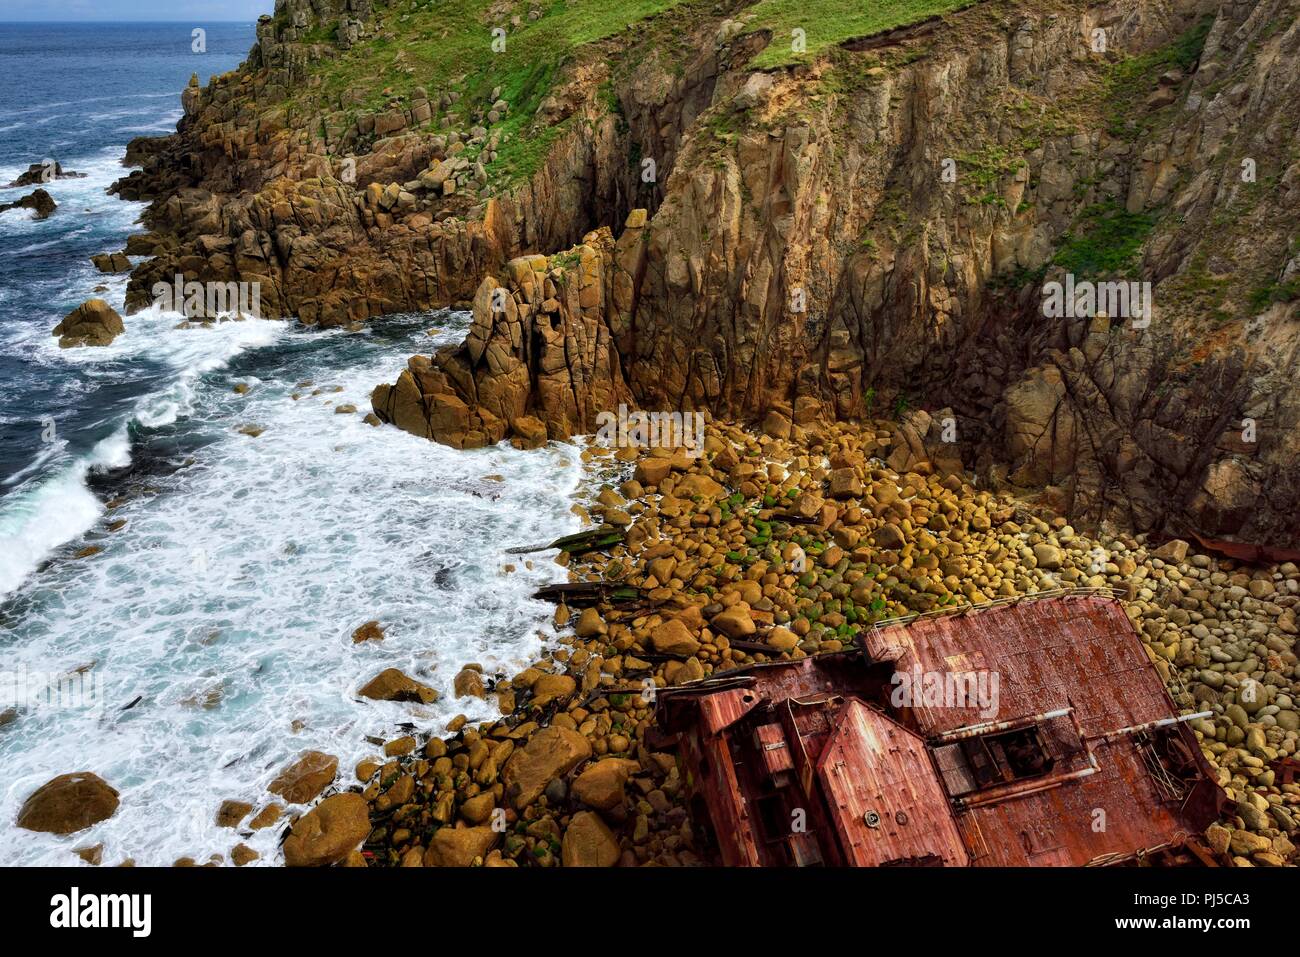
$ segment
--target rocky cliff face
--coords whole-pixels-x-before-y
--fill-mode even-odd
[[[709,409],[723,417],[810,426],[824,418],[897,418],[917,460],[976,470],[984,482],[1039,494],[1077,520],[1173,529],[1187,521],[1206,533],[1285,544],[1297,536],[1296,355],[1300,262],[1292,245],[1300,190],[1300,153],[1290,112],[1300,90],[1300,8],[1294,0],[982,3],[940,21],[839,45],[794,68],[761,72],[747,64],[778,36],[746,28],[752,5],[680,5],[630,32],[589,45],[570,58],[522,131],[546,150],[525,178],[507,183],[492,172],[513,154],[503,100],[465,106],[453,92],[394,95],[379,113],[339,110],[307,120],[293,106],[325,62],[375,34],[401,35],[397,6],[282,3],[243,70],[186,93],[186,121],[122,190],[157,197],[149,215],[157,258],[132,278],[135,305],[156,277],[257,278],[274,313],[329,324],[473,299],[474,328],[464,346],[413,362],[396,385],[375,391],[377,414],[413,432],[462,446],[590,431],[598,413],[626,400],[648,409]],[[1151,282],[1149,313],[1045,316],[1044,283]]]
[[[144,166],[113,187],[124,198],[154,200],[144,220],[151,233],[136,240],[132,252],[155,256],[131,277],[128,309],[147,308],[154,284],[174,279],[259,282],[264,313],[331,327],[389,313],[468,303],[484,275],[523,251],[553,251],[569,245],[600,224],[619,220],[637,203],[658,202],[653,183],[644,188],[628,158],[633,128],[646,143],[663,143],[659,161],[669,163],[682,128],[707,98],[710,72],[679,79],[671,104],[649,116],[620,117],[601,93],[608,82],[611,63],[652,41],[617,38],[582,48],[550,89],[522,134],[503,130],[511,106],[498,93],[469,104],[455,87],[433,93],[413,83],[408,95],[384,95],[376,105],[360,85],[336,93],[320,92],[320,72],[343,61],[359,40],[403,40],[410,4],[395,0],[283,0],[258,25],[258,41],[243,67],[200,87],[196,76],[182,96],[185,115],[173,137],[132,142],[127,159]],[[498,151],[528,152],[530,137],[546,144],[540,159],[528,159],[524,178],[496,173]],[[483,30],[507,15],[495,9],[483,15]],[[669,21],[655,37],[677,30]]]
[[[588,235],[580,246],[558,257],[530,256],[510,260],[501,278],[485,276],[473,301],[474,321],[465,342],[429,358],[414,356],[394,386],[379,385],[371,400],[377,415],[405,430],[461,448],[482,447],[508,438],[528,447],[590,429],[600,412],[634,401],[622,371],[615,335],[631,320],[634,291],[644,262],[644,211],[636,211],[616,244],[606,227]]]

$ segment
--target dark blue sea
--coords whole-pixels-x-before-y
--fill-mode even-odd
[[[253,24],[207,24],[207,53],[191,52],[193,24],[102,24],[0,25],[0,185],[47,157],[86,177],[46,183],[59,208],[45,222],[20,209],[0,216],[0,864],[79,864],[75,848],[103,843],[103,863],[168,864],[180,857],[228,859],[236,832],[215,826],[216,809],[228,797],[265,805],[267,782],[300,751],[314,748],[339,756],[341,777],[404,721],[439,728],[459,711],[478,721],[494,714],[488,702],[453,698],[451,680],[465,661],[511,673],[532,662],[552,633],[548,607],[528,596],[557,573],[547,560],[519,564],[503,548],[549,540],[578,526],[571,512],[581,467],[571,446],[523,454],[506,446],[463,454],[363,420],[374,385],[393,381],[410,355],[463,339],[468,317],[459,313],[393,316],[355,332],[311,330],[293,321],[236,320],[190,325],[158,306],[124,318],[126,331],[107,347],[60,349],[50,331],[69,310],[96,295],[122,312],[127,277],[99,274],[89,257],[122,249],[145,206],[108,195],[130,138],[172,132],[181,116],[178,95],[196,71],[202,80],[238,66],[254,41]],[[24,831],[13,824],[24,799],[51,777],[92,770],[121,792],[121,807],[108,821],[66,837]],[[354,691],[385,667],[398,667],[443,691],[442,701],[428,706],[365,701]],[[246,839],[271,864],[279,858],[275,828]],[[384,624],[385,640],[353,644],[351,632],[372,618]],[[32,191],[0,188],[0,204]]]
[[[49,332],[62,316],[93,294],[119,305],[126,277],[100,275],[89,262],[92,255],[121,249],[144,205],[118,202],[104,191],[116,179],[130,172],[120,164],[126,143],[135,136],[171,133],[181,115],[178,92],[195,72],[203,78],[232,69],[244,59],[254,39],[253,24],[0,24],[0,187],[12,181],[31,164],[53,159],[67,170],[86,174],[85,179],[62,179],[43,185],[60,207],[48,221],[36,221],[27,210],[0,213],[0,510],[0,541],[27,526],[21,539],[0,555],[0,594],[10,591],[55,540],[86,522],[89,501],[67,501],[51,514],[42,494],[52,479],[84,465],[122,461],[125,425],[141,396],[164,385],[172,371],[164,360],[118,348],[110,361],[81,362],[59,353]],[[192,53],[192,30],[206,29],[206,53]],[[0,190],[0,203],[11,202],[32,191],[32,187]],[[29,527],[41,518],[43,529]]]

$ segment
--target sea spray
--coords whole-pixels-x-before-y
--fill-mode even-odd
[[[363,421],[368,393],[414,351],[463,337],[468,316],[377,320],[365,333],[321,332],[278,322],[283,334],[193,378],[189,414],[155,430],[136,426],[133,456],[153,458],[158,442],[182,449],[180,469],[119,490],[124,500],[110,515],[124,527],[96,539],[103,551],[82,560],[62,559],[30,578],[0,610],[17,621],[11,666],[57,672],[88,666],[104,676],[104,712],[54,711],[23,714],[0,740],[0,763],[10,770],[12,786],[0,801],[0,818],[12,821],[24,795],[65,770],[67,753],[93,756],[95,771],[123,793],[118,812],[83,835],[90,843],[104,842],[106,862],[132,856],[142,865],[229,852],[231,833],[215,825],[215,808],[228,797],[261,802],[270,779],[303,749],[337,754],[344,769],[374,752],[365,736],[389,736],[403,720],[439,728],[458,712],[480,721],[496,714],[492,702],[452,697],[451,680],[465,661],[481,662],[487,673],[512,673],[534,661],[552,634],[549,607],[529,597],[561,572],[543,555],[506,573],[504,548],[573,531],[578,523],[570,511],[581,468],[578,448],[558,445],[526,453],[504,446],[464,453]],[[386,667],[397,667],[438,689],[444,697],[431,707],[359,700],[355,689]],[[0,844],[0,863],[61,863],[69,851],[54,837],[11,831]],[[374,618],[385,626],[385,640],[354,645],[350,631]],[[268,863],[279,859],[274,828],[247,839]],[[161,328],[160,339],[181,341],[208,331]],[[237,430],[250,422],[264,429],[256,439]],[[432,323],[445,329],[432,343],[424,331]],[[473,493],[486,485],[500,491],[495,497]]]

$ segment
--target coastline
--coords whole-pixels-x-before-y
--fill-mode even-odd
[[[1282,636],[1294,634],[1300,575],[1294,564],[1249,572],[1173,541],[1156,550],[1120,533],[1103,545],[1011,498],[980,493],[953,476],[942,478],[921,462],[902,474],[888,468],[888,423],[878,429],[829,426],[792,441],[710,424],[709,455],[694,461],[678,450],[589,450],[588,461],[634,474],[623,480],[589,474],[586,486],[596,516],[627,532],[627,544],[566,561],[572,581],[629,584],[641,593],[637,601],[557,608],[557,623],[573,631],[532,667],[493,685],[505,716],[473,726],[458,717],[444,732],[420,730],[387,742],[337,794],[359,793],[367,806],[369,831],[363,849],[337,855],[346,866],[700,865],[683,782],[674,756],[654,748],[652,680],[657,690],[724,673],[728,668],[849,648],[861,625],[917,611],[936,612],[1068,587],[1115,588],[1177,705],[1186,713],[1253,683],[1234,668],[1249,655],[1269,655],[1270,668],[1292,667]],[[1281,867],[1289,856],[1300,787],[1277,784],[1268,762],[1297,750],[1295,702],[1259,683],[1259,697],[1192,726],[1235,805],[1203,838],[1229,864]],[[291,863],[330,863],[331,826],[319,831],[332,795],[290,829]],[[926,568],[968,564],[965,592],[948,592]],[[471,666],[456,679],[459,693],[483,694],[483,676]],[[807,549],[808,570],[797,576],[787,565],[794,547]],[[782,514],[816,519],[812,524],[786,523]],[[1268,643],[1244,639],[1261,628]]]
[[[838,328],[799,357],[835,373],[788,403],[799,374],[782,355],[767,369],[728,332],[722,355],[743,354],[718,381],[698,371],[716,358],[677,355],[683,331],[669,308],[683,297],[735,304],[745,296],[704,285],[713,223],[728,228],[727,251],[756,245],[752,208],[722,218],[736,171],[681,173],[659,207],[643,210],[622,194],[596,217],[627,223],[617,241],[605,222],[564,253],[513,258],[522,248],[559,249],[581,223],[556,224],[565,196],[547,191],[555,178],[613,162],[606,128],[585,152],[563,142],[531,184],[496,196],[446,135],[404,126],[439,97],[417,97],[380,115],[403,114],[362,188],[345,187],[326,156],[305,150],[273,122],[259,131],[227,129],[223,105],[241,93],[243,70],[187,90],[180,133],[129,147],[151,170],[119,181],[118,196],[149,200],[148,234],[128,241],[126,252],[150,258],[133,273],[127,305],[147,309],[141,290],[201,249],[198,272],[222,281],[278,271],[266,305],[292,322],[291,301],[314,334],[349,334],[396,308],[450,302],[473,309],[465,339],[422,346],[394,386],[378,385],[369,419],[466,450],[512,441],[517,450],[582,438],[619,401],[677,396],[688,409],[718,397],[730,420],[710,422],[699,449],[564,446],[586,464],[573,507],[584,521],[622,541],[559,562],[573,584],[622,585],[636,597],[597,594],[557,607],[547,653],[514,672],[466,665],[454,678],[452,698],[473,714],[436,730],[420,708],[437,702],[430,674],[387,654],[355,692],[398,737],[371,735],[361,760],[309,749],[278,770],[265,794],[255,779],[212,795],[216,825],[230,829],[232,863],[271,862],[269,833],[281,837],[287,864],[361,866],[694,866],[707,863],[690,822],[687,781],[653,726],[656,693],[758,662],[845,651],[876,622],[914,613],[946,612],[1073,587],[1117,589],[1150,659],[1183,712],[1214,711],[1192,724],[1233,806],[1203,837],[1224,865],[1283,866],[1294,858],[1300,785],[1282,782],[1276,763],[1300,751],[1300,714],[1294,697],[1300,572],[1292,562],[1249,567],[1154,533],[1170,524],[1155,484],[1128,514],[1141,534],[1118,530],[1108,468],[1096,467],[1101,511],[1082,508],[1095,537],[1079,533],[1066,516],[1078,489],[1034,438],[1060,439],[1055,421],[1067,390],[1049,362],[1006,391],[1019,418],[1006,423],[1012,459],[963,469],[962,451],[936,440],[940,415],[909,410],[906,388],[893,391],[895,420],[871,415],[875,398],[843,383],[865,369],[861,346]],[[1150,358],[1148,341],[1099,317],[1042,346],[1070,382],[1146,382],[1153,367],[1129,364],[1121,349]],[[1242,489],[1227,479],[1206,494],[1179,473],[1178,495],[1227,524]],[[338,623],[359,655],[381,647],[390,620]],[[1225,428],[1223,412],[1201,431],[1197,461],[1213,478]],[[207,144],[202,176],[180,161],[188,144],[220,129],[225,139]],[[327,287],[310,285],[339,265],[350,242],[358,245],[354,274]],[[1262,531],[1283,538],[1286,507],[1270,500]],[[751,390],[731,378],[733,366],[780,379]],[[1113,472],[1129,484],[1160,471],[1128,460]],[[772,88],[746,82],[738,93],[759,110]],[[792,187],[805,199],[829,183],[825,171]],[[504,575],[551,558],[501,556]],[[282,68],[263,29],[259,69]],[[718,146],[701,137],[682,148],[689,161]],[[448,173],[453,188],[433,197],[430,172]],[[225,863],[228,855],[194,855],[176,864]],[[590,96],[574,115],[601,124]],[[103,846],[78,849],[88,864],[104,861]],[[792,327],[779,304],[772,341]],[[653,85],[641,77],[625,94],[630,103]],[[651,329],[653,363],[633,334]],[[423,288],[398,277],[429,267]],[[332,409],[363,420],[355,400]],[[497,289],[508,293],[508,307],[488,305]],[[738,260],[725,260],[721,273],[743,273]],[[307,382],[293,401],[326,388]],[[1051,27],[1045,50],[1068,32]],[[498,146],[486,129],[474,146]],[[524,216],[531,189],[543,198]]]

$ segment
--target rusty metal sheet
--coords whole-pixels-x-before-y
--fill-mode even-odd
[[[1205,537],[1194,531],[1189,530],[1189,534],[1205,551],[1248,564],[1261,565],[1290,562],[1300,562],[1300,550],[1272,545],[1241,542]]]
[[[769,776],[794,769],[793,757],[780,722],[776,722],[756,728],[757,743],[765,771]]]
[[[819,656],[742,669],[744,687],[669,689],[660,700],[660,720],[677,726],[695,814],[707,814],[726,864],[841,862],[862,865],[934,862],[980,866],[1080,865],[1128,859],[1145,850],[1182,844],[1215,818],[1223,797],[1187,726],[1105,740],[1100,734],[1175,716],[1174,706],[1119,602],[1093,594],[1077,594],[995,605],[883,627],[864,636],[870,661],[851,654]],[[995,714],[981,713],[977,704],[924,700],[896,710],[890,703],[893,671],[951,676],[982,668],[999,675]],[[782,796],[784,812],[798,805],[822,822],[798,840],[766,824],[774,785]],[[972,764],[939,736],[963,728],[963,741],[983,736],[985,753],[1002,776],[988,779],[989,760]],[[1004,745],[998,736],[1031,727],[1041,756],[1025,759],[1026,742]],[[881,649],[894,649],[893,660],[881,662]],[[1008,765],[1008,754],[1020,754],[1020,766]]]
[[[874,866],[935,856],[946,866],[965,866],[969,859],[946,796],[936,776],[924,740],[857,699],[849,699],[841,709],[816,769],[828,806],[849,863],[855,866]]]
[[[1102,744],[1096,750],[1100,770],[1092,776],[1045,791],[961,812],[957,818],[963,834],[969,838],[976,831],[997,838],[985,841],[984,852],[970,862],[976,866],[1028,866],[1053,865],[1082,866],[1107,854],[1122,854],[1183,841],[1193,835],[1176,807],[1163,802],[1133,747],[1126,741]]]
[[[681,736],[682,756],[691,790],[702,798],[712,828],[717,838],[722,863],[727,866],[760,866],[762,862],[734,764],[731,759],[724,732],[704,737],[697,728]]]
[[[760,696],[750,689],[732,689],[699,698],[699,712],[702,729],[706,734],[715,734],[729,727],[751,710],[760,700]]]
[[[960,676],[950,670],[947,660],[980,656],[988,666],[987,686],[997,675],[996,714],[985,714],[975,705],[962,706],[955,700],[913,708],[921,732],[927,736],[990,720],[1006,720],[1074,705],[1086,735],[1177,714],[1119,601],[1095,595],[1080,595],[994,606],[962,615],[946,615],[892,626],[867,634],[868,650],[896,645],[905,649],[895,665],[900,672]]]

